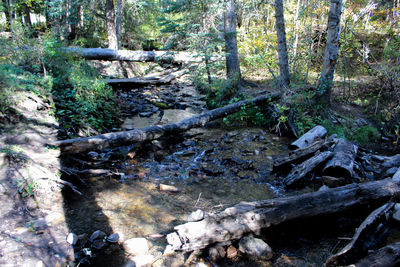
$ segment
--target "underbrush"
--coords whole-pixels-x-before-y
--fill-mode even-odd
[[[63,44],[56,38],[50,34],[41,39],[34,39],[28,38],[22,27],[16,23],[13,27],[13,40],[2,40],[0,47],[0,116],[5,117],[16,101],[14,96],[18,90],[29,90],[52,102],[54,108],[54,115],[58,118],[60,125],[64,130],[62,137],[70,138],[76,136],[82,136],[95,134],[106,131],[113,127],[119,112],[117,107],[114,103],[114,97],[112,88],[108,86],[104,79],[84,60],[76,58],[64,53],[61,48]]]

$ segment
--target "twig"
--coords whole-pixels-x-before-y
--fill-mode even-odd
[[[195,206],[196,209],[197,207],[197,206],[202,194],[202,192],[200,192],[197,200]]]

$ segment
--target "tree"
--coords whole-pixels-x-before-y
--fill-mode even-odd
[[[119,50],[121,47],[121,43],[122,25],[122,0],[116,0],[116,21],[115,19],[116,28],[117,44]]]
[[[113,0],[106,0],[106,21],[108,37],[108,48],[113,49],[118,49],[118,43],[116,30],[115,17],[115,13],[114,4]]]
[[[241,79],[240,67],[238,55],[237,41],[236,32],[236,5],[235,0],[226,0],[226,10],[224,16],[224,23],[226,54],[226,63],[227,77],[235,82],[236,87]]]
[[[342,0],[330,0],[330,9],[328,19],[328,30],[326,46],[324,56],[322,69],[317,89],[318,97],[321,103],[329,105],[330,103],[331,89],[332,91],[334,72],[338,57],[339,40],[340,30],[340,24],[342,8]]]
[[[288,88],[290,83],[289,74],[288,55],[286,39],[285,24],[284,20],[283,7],[283,0],[275,0],[275,10],[276,26],[278,45],[279,64],[280,70],[280,83],[283,88]]]

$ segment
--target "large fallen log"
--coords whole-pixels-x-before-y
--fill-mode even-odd
[[[388,157],[386,160],[382,165],[384,168],[399,167],[400,165],[400,154],[398,154],[391,157]]]
[[[354,144],[341,138],[340,138],[337,143],[334,149],[334,154],[332,158],[326,165],[323,171],[323,174],[328,176],[349,178],[353,177],[353,173],[354,161],[356,157],[357,153],[358,147]]]
[[[69,47],[65,47],[61,49],[65,52],[77,55],[86,59],[93,60],[125,61],[144,62],[160,62],[180,64],[194,62],[200,62],[204,59],[195,53],[191,52],[163,51],[142,51],[122,50],[118,50],[98,48],[91,48]],[[211,60],[223,59],[223,57],[215,55],[217,56],[213,56]]]
[[[318,126],[320,125],[316,126],[307,132],[298,139],[295,141],[291,143],[290,147],[293,149],[305,148],[306,147],[312,143],[317,139],[319,138],[323,138],[327,133],[327,130],[322,126]]]
[[[162,136],[170,134],[174,134],[186,131],[194,127],[203,126],[208,122],[228,115],[240,110],[243,105],[253,104],[255,105],[267,102],[280,97],[280,93],[272,93],[268,95],[262,96],[249,100],[242,101],[206,112],[183,120],[176,123],[172,123],[163,125],[156,125],[134,130],[128,131],[108,133],[95,136],[64,140],[52,143],[51,145],[59,146],[64,153],[79,153],[84,151],[99,150],[109,147],[113,147],[131,144],[137,142],[142,142],[156,139]]]
[[[358,228],[351,241],[339,252],[331,257],[326,261],[324,266],[327,267],[346,266],[356,262],[367,255],[368,251],[379,242],[382,242],[382,238],[387,231],[387,224],[392,216],[395,204],[393,202],[389,202],[375,210],[366,218]]]
[[[359,267],[393,267],[400,266],[400,242],[398,242],[384,247],[376,251],[352,266]]]
[[[203,220],[195,222],[190,222],[174,227],[175,231],[167,235],[167,240],[174,250],[191,251],[204,248],[211,244],[240,239],[243,235],[251,232],[257,234],[263,229],[286,222],[301,219],[332,214],[358,208],[362,206],[380,203],[400,196],[400,184],[388,179],[377,181],[361,184],[353,184],[335,188],[301,195],[253,202],[241,203],[216,214],[211,214]]]
[[[317,153],[316,155],[309,159],[305,161],[301,164],[295,167],[283,181],[286,187],[290,187],[296,184],[315,168],[332,157],[333,153],[329,151],[323,151],[325,152]]]

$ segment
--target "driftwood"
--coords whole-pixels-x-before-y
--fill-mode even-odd
[[[142,51],[122,50],[118,50],[98,48],[78,48],[80,47],[68,48],[66,47],[61,49],[67,53],[75,54],[86,59],[93,60],[125,61],[144,62],[160,62],[180,64],[188,63],[193,62],[201,62],[203,58],[191,52],[163,51]],[[223,59],[223,57],[215,55],[210,59],[213,60]]]
[[[327,160],[332,157],[333,153],[329,151],[325,151],[317,154],[311,158],[305,161],[301,164],[295,167],[283,181],[286,187],[289,187],[294,185],[304,178],[310,172],[319,165]]]
[[[399,167],[396,172],[393,176],[392,179],[397,182],[398,181],[400,181],[400,167]]]
[[[351,266],[358,267],[393,267],[400,266],[400,242],[398,242],[384,247],[376,251],[365,258],[354,264]]]
[[[323,174],[328,176],[341,177],[349,178],[353,177],[353,173],[354,161],[356,157],[357,153],[358,147],[352,143],[341,138],[337,143],[334,149],[334,154],[332,158],[326,165],[323,171]]]
[[[327,133],[327,130],[322,126],[316,126],[303,135],[298,139],[295,142],[291,143],[290,147],[293,149],[305,148],[306,147],[312,143],[317,139],[319,138],[323,138]]]
[[[110,85],[114,87],[133,87],[137,86],[154,85],[161,85],[170,83],[173,80],[187,73],[187,69],[183,69],[185,70],[176,71],[162,77],[144,77],[136,78],[114,79],[109,79],[105,81]]]
[[[298,149],[291,152],[287,155],[281,156],[274,159],[273,167],[274,169],[275,170],[289,166],[289,165],[305,159],[307,157],[313,154],[325,146],[328,146],[328,142],[324,140],[319,140],[315,142],[304,148]]]
[[[385,201],[400,196],[400,183],[393,182],[391,179],[377,181],[360,184],[353,184],[331,189],[295,196],[279,198],[253,202],[244,202],[216,214],[211,214],[203,220],[195,222],[190,222],[174,227],[175,231],[167,235],[167,240],[174,250],[192,251],[197,249],[201,249],[215,243],[220,243],[232,240],[238,240],[244,235],[252,232],[256,234],[263,229],[286,222],[300,219],[326,215],[345,211],[369,204]]]
[[[162,125],[156,125],[129,131],[109,133],[90,137],[71,139],[51,143],[60,147],[63,152],[70,153],[79,153],[84,151],[99,150],[109,147],[113,147],[131,144],[137,142],[142,142],[156,139],[162,136],[186,131],[194,127],[203,126],[208,122],[228,115],[240,110],[241,106],[249,104],[257,105],[258,104],[267,102],[280,97],[280,93],[273,93],[268,95],[255,98],[256,99],[242,101],[206,112],[183,120],[179,122]]]
[[[353,263],[366,256],[369,249],[371,249],[374,245],[380,241],[387,227],[386,227],[389,220],[392,216],[395,203],[390,202],[373,211],[363,222],[357,230],[351,241],[338,253],[330,257],[326,262],[324,266],[328,267],[341,266],[348,265]]]
[[[391,157],[388,157],[382,165],[384,168],[399,167],[400,167],[400,154],[398,154]]]

